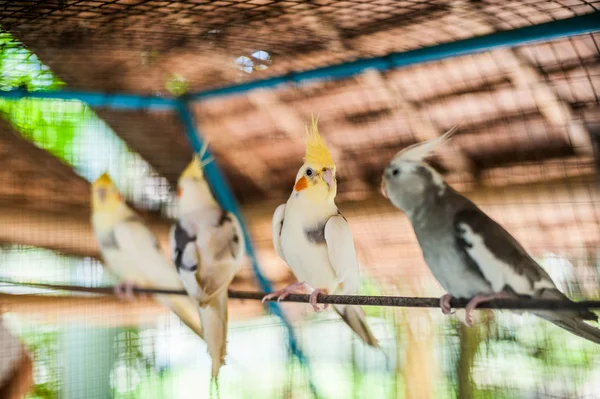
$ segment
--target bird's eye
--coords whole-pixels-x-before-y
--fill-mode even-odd
[[[313,170],[310,168],[309,167],[306,171],[306,175],[308,176],[312,176],[313,174]]]
[[[395,178],[396,177],[398,176],[400,172],[398,168],[394,168],[396,169],[393,169],[392,174]]]

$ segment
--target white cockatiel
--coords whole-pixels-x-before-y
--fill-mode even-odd
[[[235,215],[224,210],[216,201],[207,182],[204,177],[203,166],[211,161],[200,162],[204,150],[196,156],[180,176],[178,184],[178,211],[177,220],[171,231],[171,243],[175,265],[188,293],[199,305],[199,312],[204,331],[203,337],[207,344],[212,361],[212,376],[215,380],[226,357],[228,288],[242,261],[245,251],[245,243],[242,228]]]
[[[160,249],[157,239],[136,213],[126,205],[110,177],[105,173],[92,184],[92,226],[106,266],[121,282],[115,287],[116,294],[120,297],[133,298],[132,287],[137,286],[144,288],[158,287],[166,289],[183,290],[184,288],[174,267]],[[198,335],[202,337],[202,329],[196,303],[190,297],[171,295],[155,295],[156,299],[162,304],[168,307],[189,327]]]
[[[320,310],[316,303],[319,293],[340,294],[349,295],[358,294],[360,286],[359,268],[351,230],[346,220],[337,207],[334,201],[336,194],[336,167],[330,154],[317,129],[317,122],[313,118],[312,125],[306,130],[308,134],[304,164],[297,173],[294,188],[286,204],[282,204],[275,210],[272,225],[273,242],[276,252],[291,268],[299,282],[266,296],[262,301],[276,297],[283,299],[302,285],[311,293],[310,302],[316,312]],[[378,347],[378,343],[367,325],[364,313],[360,307],[348,305],[333,305],[343,319],[369,346]]]
[[[423,161],[436,147],[448,140],[455,129],[438,138],[414,145],[398,153],[384,170],[382,184],[382,192],[392,203],[406,214],[413,227],[427,265],[441,285],[448,293],[441,297],[440,305],[445,315],[450,313],[450,301],[452,297],[470,299],[466,307],[466,323],[471,324],[471,312],[481,303],[497,298],[516,296],[545,299],[569,300],[555,285],[548,274],[507,231],[482,211],[472,202],[449,186],[440,173]],[[586,324],[584,320],[597,321],[598,317],[590,310],[568,311],[536,310],[532,313],[590,341],[600,343],[600,330]]]

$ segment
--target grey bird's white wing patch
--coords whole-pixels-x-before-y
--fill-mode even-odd
[[[283,225],[285,212],[286,204],[280,204],[276,209],[273,216],[272,223],[272,237],[274,248],[276,252],[280,258],[287,262],[284,256],[281,241],[281,233]]]
[[[542,289],[555,289],[554,284],[547,273],[530,257],[524,249],[507,231],[481,211],[472,203],[472,208],[460,211],[455,215],[454,224],[456,243],[459,250],[464,252],[468,266],[476,272],[475,268],[491,286],[494,292],[499,292],[508,289],[519,295],[534,295]]]
[[[327,248],[329,260],[336,273],[338,283],[341,284],[341,292],[345,294],[354,294],[358,293],[360,286],[358,263],[352,234],[349,226],[343,215],[339,214],[330,218],[326,223],[324,232]]]

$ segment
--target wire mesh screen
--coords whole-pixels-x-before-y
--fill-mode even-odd
[[[392,51],[400,51],[463,39],[496,31],[528,26],[590,13],[598,10],[598,1],[583,0],[565,1],[534,0],[525,2],[514,0],[458,1],[440,0],[316,1],[243,0],[239,1],[69,1],[64,0],[41,5],[25,1],[0,1],[3,10],[0,25],[16,35],[74,88],[104,91],[123,91],[167,94],[169,87],[192,91],[322,66],[363,57],[383,55]]]
[[[240,203],[253,236],[262,272],[278,289],[296,280],[272,247],[271,219],[276,206],[288,198],[304,153],[304,128],[313,115],[338,167],[336,203],[351,225],[361,269],[361,294],[436,297],[444,293],[428,271],[408,219],[378,194],[382,170],[396,152],[416,142],[431,139],[460,123],[458,134],[430,162],[455,187],[506,228],[546,270],[564,293],[574,300],[599,298],[598,262],[600,203],[597,182],[597,138],[600,133],[600,36],[596,33],[443,60],[386,72],[368,71],[354,78],[308,84],[195,103],[191,110]],[[371,56],[437,44],[598,11],[597,1],[346,1],[342,2],[246,1],[116,1],[0,2],[0,90],[50,91],[63,88],[171,96]],[[475,327],[465,327],[463,310],[448,318],[437,309],[365,307],[370,325],[382,350],[366,347],[333,311],[315,314],[307,304],[282,303],[308,361],[302,364],[290,351],[285,326],[257,301],[230,299],[227,360],[218,380],[221,398],[379,398],[454,398],[599,397],[600,348],[530,315],[478,310]],[[107,169],[129,204],[145,219],[168,257],[167,232],[173,219],[173,187],[193,154],[175,110],[134,111],[91,107],[78,101],[0,98],[0,227],[0,279],[24,283],[39,282],[96,287],[117,282],[103,266],[90,225],[90,183]],[[0,382],[15,381],[27,355],[32,359],[30,398],[193,398],[210,396],[210,362],[205,343],[166,309],[146,297],[129,303],[112,297],[39,289],[0,282],[1,333],[6,367],[13,374]],[[235,277],[231,288],[256,292],[255,276],[246,262]]]

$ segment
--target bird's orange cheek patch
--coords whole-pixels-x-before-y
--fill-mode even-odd
[[[297,192],[301,191],[306,188],[307,188],[308,184],[307,179],[304,177],[302,177],[296,182],[295,187],[294,187]]]
[[[179,187],[177,189],[177,197],[180,197],[182,194],[182,189],[183,188]]]

